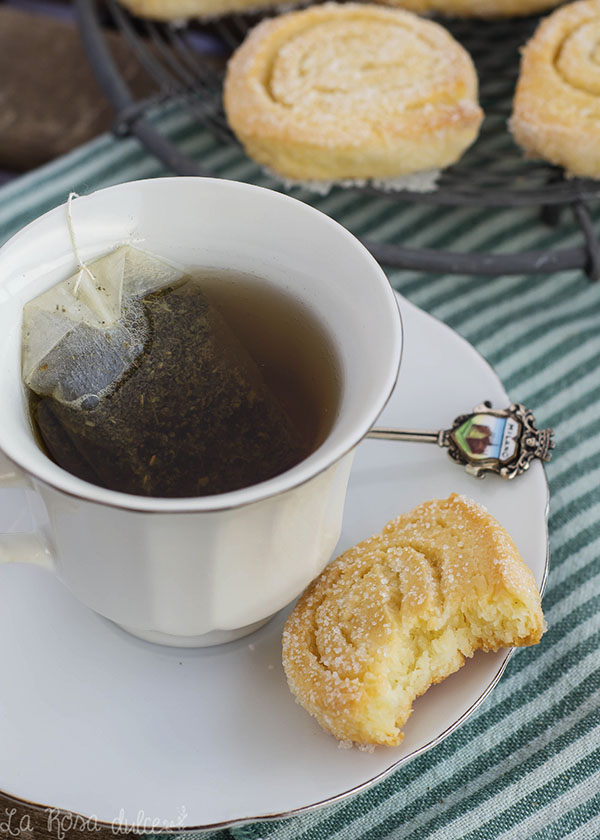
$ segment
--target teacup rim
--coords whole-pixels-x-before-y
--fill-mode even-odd
[[[387,377],[379,395],[354,431],[327,452],[328,437],[318,449],[297,465],[270,479],[225,493],[192,497],[160,497],[135,495],[108,489],[76,477],[53,462],[39,449],[39,458],[45,461],[39,470],[21,459],[13,447],[2,440],[3,434],[0,428],[0,449],[7,458],[34,480],[74,499],[130,512],[145,513],[208,513],[236,509],[268,499],[302,486],[330,468],[353,450],[370,430],[390,398],[396,384],[402,356],[404,336],[403,324],[397,296],[381,266],[359,239],[342,225],[318,209],[291,196],[260,186],[226,179],[189,176],[142,179],[109,186],[78,197],[78,202],[84,202],[106,192],[117,192],[136,186],[157,182],[209,182],[225,189],[266,193],[274,200],[294,204],[300,211],[319,218],[321,223],[333,228],[355,248],[367,256],[374,270],[370,282],[376,278],[382,292],[387,295],[396,314],[393,336],[393,351]],[[60,213],[67,206],[65,201],[33,220],[13,235],[0,249],[0,253],[50,216]]]

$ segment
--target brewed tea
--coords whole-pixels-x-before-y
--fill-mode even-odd
[[[31,418],[42,446],[55,462],[78,477],[113,490],[160,497],[188,497],[221,493],[264,481],[287,470],[309,455],[326,437],[336,413],[340,387],[335,352],[321,325],[300,303],[267,282],[235,271],[205,270],[183,276],[122,306],[119,322],[100,328],[79,322],[37,365],[34,388],[29,384]],[[49,373],[55,384],[44,388]],[[59,378],[54,369],[59,359],[61,367]]]

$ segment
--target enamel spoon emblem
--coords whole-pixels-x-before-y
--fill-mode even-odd
[[[517,402],[504,410],[493,409],[491,402],[487,401],[475,406],[472,413],[458,416],[450,429],[433,432],[387,428],[374,428],[367,434],[368,438],[434,443],[448,449],[448,455],[456,462],[465,466],[466,472],[478,478],[484,478],[487,472],[493,472],[505,479],[512,479],[528,470],[532,460],[537,459],[547,462],[551,459],[554,446],[554,436],[552,428],[538,430],[533,413]]]

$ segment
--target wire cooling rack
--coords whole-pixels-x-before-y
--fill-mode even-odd
[[[399,202],[422,202],[450,207],[532,207],[540,209],[540,224],[559,225],[563,208],[569,208],[583,236],[580,247],[518,253],[462,253],[424,249],[412,249],[391,243],[365,243],[379,260],[386,264],[414,270],[491,275],[545,273],[569,269],[583,269],[594,281],[600,277],[600,244],[593,225],[588,204],[600,200],[600,181],[566,178],[562,170],[547,163],[527,160],[512,140],[507,125],[519,68],[519,50],[535,30],[538,18],[495,21],[444,20],[444,24],[471,54],[480,77],[480,103],[486,115],[479,138],[458,163],[443,172],[434,191],[424,192],[401,191],[383,194]],[[224,144],[239,146],[227,123],[222,106],[222,87],[226,57],[240,44],[251,27],[260,19],[258,15],[233,15],[211,24],[165,24],[137,19],[124,10],[115,0],[76,0],[79,24],[87,54],[102,87],[116,112],[115,131],[118,135],[133,134],[170,170],[183,175],[213,175],[175,146],[148,118],[151,111],[162,103],[177,103]],[[156,87],[153,95],[135,100],[112,55],[105,36],[107,28],[118,29]],[[379,192],[374,186],[352,188],[372,193]]]

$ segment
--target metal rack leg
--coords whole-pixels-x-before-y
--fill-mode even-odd
[[[572,205],[574,215],[581,229],[584,236],[587,257],[586,264],[584,269],[590,281],[595,282],[600,279],[600,241],[595,229],[589,209],[583,200],[579,200]]]

